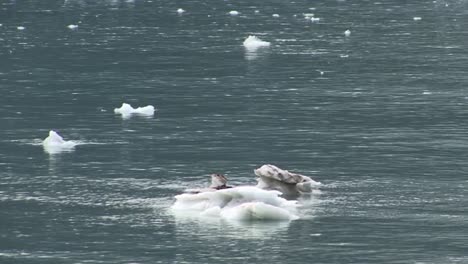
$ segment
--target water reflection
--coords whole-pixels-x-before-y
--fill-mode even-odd
[[[207,218],[196,218],[185,215],[175,214],[176,232],[177,236],[185,236],[188,234],[198,235],[205,238],[213,238],[224,237],[236,239],[268,239],[281,236],[282,234],[286,234],[290,225],[291,221],[263,221],[259,222],[239,221],[231,221],[223,219],[206,217]]]

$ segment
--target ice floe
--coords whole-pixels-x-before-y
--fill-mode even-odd
[[[76,29],[79,27],[77,26],[79,25],[71,24],[67,26],[67,28],[72,29]]]
[[[241,13],[235,10],[233,10],[228,13],[228,14],[232,16],[236,16],[240,14]]]
[[[185,10],[181,8],[178,8],[177,11],[178,14],[182,14],[185,13]]]
[[[121,114],[123,119],[124,118],[128,118],[133,115],[149,116],[153,116],[155,111],[155,108],[151,105],[150,105],[143,107],[134,108],[129,104],[125,103],[124,102],[120,108],[115,108],[114,111],[117,114]]]
[[[249,51],[254,51],[262,47],[268,47],[270,46],[270,42],[263,41],[257,37],[252,35],[251,35],[244,40],[243,44],[245,48]]]
[[[344,35],[348,37],[349,36],[351,35],[351,31],[349,29],[345,31],[344,34]]]
[[[49,136],[43,140],[42,144],[43,146],[45,151],[51,154],[69,151],[75,150],[74,149],[77,144],[76,142],[72,141],[65,141],[59,134],[52,130],[49,131]]]
[[[18,26],[17,29],[20,30],[25,30],[25,27],[23,26]]]
[[[422,20],[422,17],[413,17],[414,22],[415,21],[419,21]]]
[[[229,220],[245,221],[260,220],[293,220],[298,219],[297,212],[297,201],[286,200],[280,196],[282,192],[271,190],[265,190],[251,186],[243,186],[209,192],[203,192],[194,194],[188,193],[181,194],[176,196],[176,201],[173,205],[172,210],[175,214],[184,215],[189,215],[201,217],[211,217]]]
[[[254,171],[258,182],[257,186],[244,186],[234,187],[226,185],[227,179],[224,175],[216,174],[211,175],[212,183],[210,187],[198,189],[188,189],[182,194],[175,196],[176,201],[171,208],[174,213],[178,216],[191,217],[206,217],[240,221],[277,220],[295,220],[299,218],[298,213],[298,209],[300,206],[296,200],[287,200],[293,197],[298,198],[303,194],[307,193],[311,194],[321,183],[314,181],[309,177],[299,174],[283,170],[273,165],[266,164],[262,166]]]

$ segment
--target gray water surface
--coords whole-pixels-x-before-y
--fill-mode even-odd
[[[468,263],[468,162],[468,96],[467,1],[306,1],[210,1],[108,0],[25,1],[4,0],[0,5],[0,263],[395,263]],[[225,173],[233,186],[255,184],[253,170],[264,164],[274,164],[282,168],[307,175],[322,183],[320,194],[302,198],[301,219],[290,222],[263,222],[243,223],[175,217],[169,210],[175,196],[187,188],[207,185],[211,173]],[[40,145],[50,130],[55,130],[66,139],[80,142],[73,151],[50,155]],[[155,116],[123,119],[112,110],[125,102],[137,106],[154,105],[157,109]],[[270,47],[249,52],[241,44],[249,34],[271,43]],[[304,13],[312,13],[321,20],[313,22],[304,18]],[[182,15],[175,12],[179,7],[187,10]],[[238,16],[229,16],[231,10],[240,11]]]

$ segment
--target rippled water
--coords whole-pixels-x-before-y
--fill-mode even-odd
[[[467,209],[468,99],[466,12],[468,1],[431,1],[412,3],[401,1],[226,1],[210,3],[203,1],[112,0],[18,1],[0,2],[0,119],[0,263],[250,263],[267,261],[281,263],[467,263],[468,215]],[[300,219],[290,222],[242,223],[174,216],[169,209],[176,195],[186,188],[205,186],[212,172],[226,173],[233,185],[255,184],[253,170],[266,163],[307,175],[322,183],[321,193],[301,199]],[[53,128],[67,140],[80,142],[73,151],[50,155],[43,150],[41,142]],[[124,102],[137,106],[154,105],[157,109],[154,117],[134,117],[124,120],[112,111]],[[246,51],[241,44],[248,35],[255,35],[272,45],[253,52]],[[313,22],[304,18],[304,13],[313,13],[321,20]],[[187,10],[182,15],[175,12],[179,7]],[[231,10],[241,12],[238,16],[228,15]]]

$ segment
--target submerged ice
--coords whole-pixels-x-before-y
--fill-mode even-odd
[[[127,118],[134,114],[138,115],[147,116],[153,116],[155,111],[155,108],[151,105],[150,105],[143,107],[134,108],[129,104],[125,103],[124,102],[120,108],[115,108],[114,111],[117,114],[121,114],[123,118]]]
[[[43,140],[42,144],[44,148],[45,151],[52,154],[67,151],[72,151],[77,144],[76,142],[72,141],[65,141],[59,134],[52,130],[50,131],[49,132],[49,136]]]

